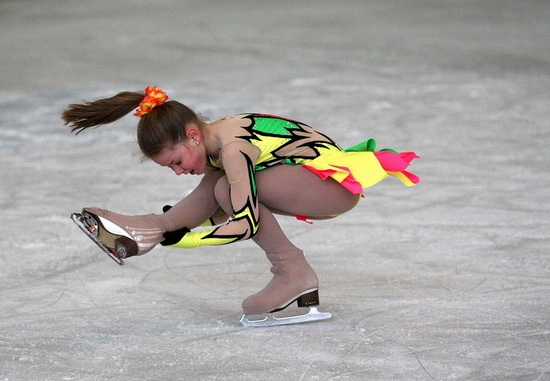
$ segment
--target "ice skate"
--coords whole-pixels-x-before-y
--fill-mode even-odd
[[[271,271],[274,275],[272,279],[263,290],[246,298],[242,304],[244,314],[240,321],[245,327],[259,327],[302,323],[306,322],[329,319],[332,314],[319,312],[317,308],[319,305],[318,280],[314,271],[306,260],[304,254],[300,251],[290,251],[278,253],[268,253],[267,257],[273,265]],[[278,317],[274,314],[285,309],[296,301],[299,307],[308,307],[310,312],[301,315],[286,317]],[[261,315],[265,317],[256,320],[251,317]]]
[[[70,216],[80,229],[106,253],[116,262],[120,265],[124,264],[124,259],[137,255],[142,255],[149,251],[158,243],[164,239],[162,235],[163,231],[155,226],[155,219],[154,215],[141,216],[126,216],[100,209],[92,208],[86,208],[80,213],[74,213]],[[135,224],[141,226],[140,228],[132,227],[127,224]]]
[[[296,324],[329,319],[332,315],[327,312],[322,312],[318,311],[319,302],[318,289],[312,289],[304,292],[296,298],[290,301],[284,305],[266,314],[265,317],[257,319],[251,318],[252,315],[243,315],[239,322],[246,327],[264,327],[284,325]],[[283,310],[296,301],[299,308],[300,307],[308,307],[309,311],[305,314],[285,317],[277,317],[275,313]]]

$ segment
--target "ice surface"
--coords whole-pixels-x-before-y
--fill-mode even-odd
[[[550,5],[543,0],[461,1],[246,1],[45,1],[0,1],[0,296],[0,380],[545,380],[550,379],[550,170]],[[238,112],[261,111],[288,116],[320,128],[346,147],[373,136],[380,146],[415,151],[422,157],[411,168],[423,181],[411,190],[390,179],[370,190],[355,210],[335,220],[310,225],[282,218],[281,223],[294,242],[306,251],[321,280],[321,309],[333,313],[331,321],[263,329],[245,329],[239,324],[241,300],[262,288],[270,278],[268,261],[251,242],[187,251],[161,248],[118,267],[76,228],[68,216],[86,206],[104,207],[124,213],[160,212],[163,205],[175,202],[195,186],[197,178],[177,177],[150,162],[141,162],[134,135],[135,117],[72,137],[58,116],[67,104],[156,85],[211,119]]]

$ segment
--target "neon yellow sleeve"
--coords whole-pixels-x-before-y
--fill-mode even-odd
[[[256,234],[259,228],[259,208],[254,166],[254,162],[251,156],[256,157],[253,145],[245,144],[230,144],[231,152],[223,154],[225,161],[224,166],[230,187],[230,198],[234,212],[228,222],[213,229],[202,231],[192,231],[185,234],[180,241],[170,246],[182,248],[193,248],[201,246],[210,246],[223,245],[251,238]],[[248,153],[248,147],[252,147]]]

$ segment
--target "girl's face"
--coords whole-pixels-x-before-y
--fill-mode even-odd
[[[198,144],[196,140],[188,139],[186,142],[168,146],[165,148],[156,156],[152,160],[156,163],[164,167],[168,167],[172,169],[176,175],[186,174],[199,175],[203,174],[206,168],[206,155],[203,147]]]

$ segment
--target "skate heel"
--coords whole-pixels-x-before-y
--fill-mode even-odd
[[[251,320],[247,314],[243,315],[240,321],[241,324],[246,327],[264,327],[284,325],[303,323],[324,320],[331,318],[331,313],[318,311],[319,301],[318,289],[310,289],[305,292],[282,307],[274,310],[267,314],[267,316],[262,319],[256,320]],[[295,300],[299,307],[308,307],[309,309],[308,313],[300,315],[285,317],[278,317],[273,314],[282,310],[294,302]]]
[[[133,240],[125,236],[120,236],[114,240],[115,246],[115,252],[120,259],[125,259],[133,256],[138,255],[138,247],[137,243]]]
[[[319,306],[319,298],[318,289],[316,289],[312,291],[300,296],[296,299],[299,308],[300,307],[304,307]]]
[[[285,309],[294,302],[296,301],[299,307],[313,307],[319,305],[319,300],[318,289],[311,289],[307,290],[298,296],[292,299],[285,303],[280,307],[270,311],[270,313],[273,313],[281,311]]]

